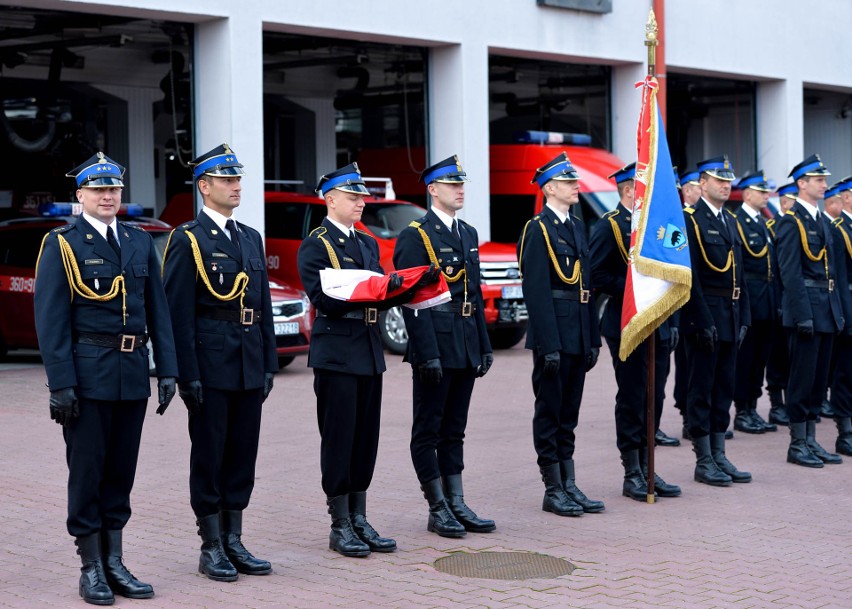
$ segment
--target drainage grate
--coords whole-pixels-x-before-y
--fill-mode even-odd
[[[575,566],[566,560],[542,554],[519,552],[484,552],[472,553],[458,552],[434,561],[434,566],[438,571],[461,577],[466,577],[507,580],[518,580],[544,578],[555,578],[573,573]]]

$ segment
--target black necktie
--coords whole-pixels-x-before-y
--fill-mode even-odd
[[[107,241],[110,246],[116,254],[120,260],[121,257],[121,250],[112,227],[113,226],[108,226],[107,233]]]
[[[237,228],[235,222],[231,219],[226,220],[226,227],[230,234],[230,238],[239,251],[241,249],[239,236]]]
[[[726,224],[724,216],[724,210],[723,210],[719,212],[719,219],[724,226],[726,226]]]
[[[456,219],[452,219],[452,225],[451,229],[454,236],[461,242],[461,239]]]
[[[360,242],[357,238],[354,229],[350,229],[349,233],[349,237],[354,247],[351,249],[351,253],[355,261],[360,265],[364,266],[364,259],[362,250]]]

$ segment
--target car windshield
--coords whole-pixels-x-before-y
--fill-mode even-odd
[[[425,214],[425,210],[415,205],[406,203],[366,203],[361,220],[376,237],[385,239],[397,237],[400,232],[409,225],[411,221],[419,219]]]
[[[589,203],[596,213],[599,218],[605,214],[615,209],[618,204],[620,199],[616,190],[610,191],[601,191],[586,193],[585,194],[589,201]]]

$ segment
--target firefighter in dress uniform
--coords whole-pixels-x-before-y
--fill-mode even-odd
[[[235,581],[239,574],[264,575],[271,573],[271,563],[253,556],[242,543],[243,511],[247,508],[254,486],[262,407],[272,388],[274,375],[278,368],[269,285],[262,237],[257,230],[234,220],[233,213],[240,204],[243,166],[226,143],[205,153],[190,163],[203,206],[196,219],[173,230],[164,255],[163,278],[175,332],[179,369],[178,391],[188,410],[188,426],[192,446],[190,457],[190,500],[202,542],[198,571],[215,581]]]
[[[542,211],[526,223],[518,245],[518,258],[529,315],[526,348],[533,352],[532,384],[535,397],[535,408],[533,418],[533,438],[537,461],[545,488],[542,509],[564,517],[604,511],[603,501],[589,499],[576,485],[574,456],[575,437],[586,374],[596,364],[601,344],[592,291],[591,267],[585,229],[581,221],[570,213],[571,206],[579,202],[579,175],[564,152],[536,170],[532,183],[540,187],[547,201]]]
[[[175,378],[178,372],[168,306],[158,272],[158,259],[152,237],[137,227],[115,220],[121,204],[124,168],[100,152],[67,174],[77,180],[76,196],[83,209],[75,223],[52,230],[44,238],[37,263],[34,296],[36,330],[48,380],[51,418],[62,425],[69,473],[67,531],[75,538],[82,565],[78,592],[87,603],[102,605],[114,603],[114,594],[136,599],[153,598],[153,587],[136,579],[123,564],[122,532],[131,515],[130,497],[135,475],[143,423],[150,394],[148,338],[152,339],[158,376],[159,414],[164,412],[175,392]]]

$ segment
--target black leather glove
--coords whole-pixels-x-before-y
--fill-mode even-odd
[[[796,323],[796,331],[799,338],[804,339],[809,339],[813,338],[814,334],[814,327],[813,320],[806,320]]]
[[[747,326],[740,326],[739,333],[737,339],[737,349],[740,349],[747,334],[748,328]]]
[[[274,373],[269,372],[265,372],[264,375],[263,400],[264,403],[267,398],[273,389],[274,379]]]
[[[403,279],[395,271],[389,275],[389,279],[387,289],[388,292],[392,292],[397,290],[401,287],[403,283]]]
[[[595,347],[592,347],[589,352],[586,356],[585,363],[585,368],[586,372],[590,371],[596,364],[598,360],[599,354],[599,348]]]
[[[184,402],[187,408],[190,413],[198,413],[203,403],[203,394],[202,385],[200,380],[195,380],[178,383],[178,389],[180,397]]]
[[[79,417],[79,407],[74,387],[70,387],[50,392],[49,404],[50,416],[56,423],[64,426],[73,419]]]
[[[698,349],[707,353],[711,353],[715,351],[718,334],[715,326],[703,329],[696,334]]]
[[[543,375],[549,377],[556,376],[558,373],[560,365],[560,354],[558,350],[544,355]]]
[[[494,359],[492,353],[486,353],[481,355],[481,364],[478,369],[476,375],[478,377],[483,377],[489,370],[493,363]]]
[[[425,361],[419,364],[418,369],[419,377],[422,383],[436,385],[440,383],[442,379],[442,368],[440,359],[436,358]]]
[[[433,263],[431,263],[428,270],[424,273],[415,285],[415,287],[424,287],[435,283],[439,281],[440,273],[440,269]]]
[[[679,342],[679,329],[676,327],[670,327],[670,347],[671,351],[675,350]]]
[[[158,379],[158,398],[159,406],[155,412],[159,415],[163,415],[174,396],[176,391],[176,379],[173,377],[164,377]]]

